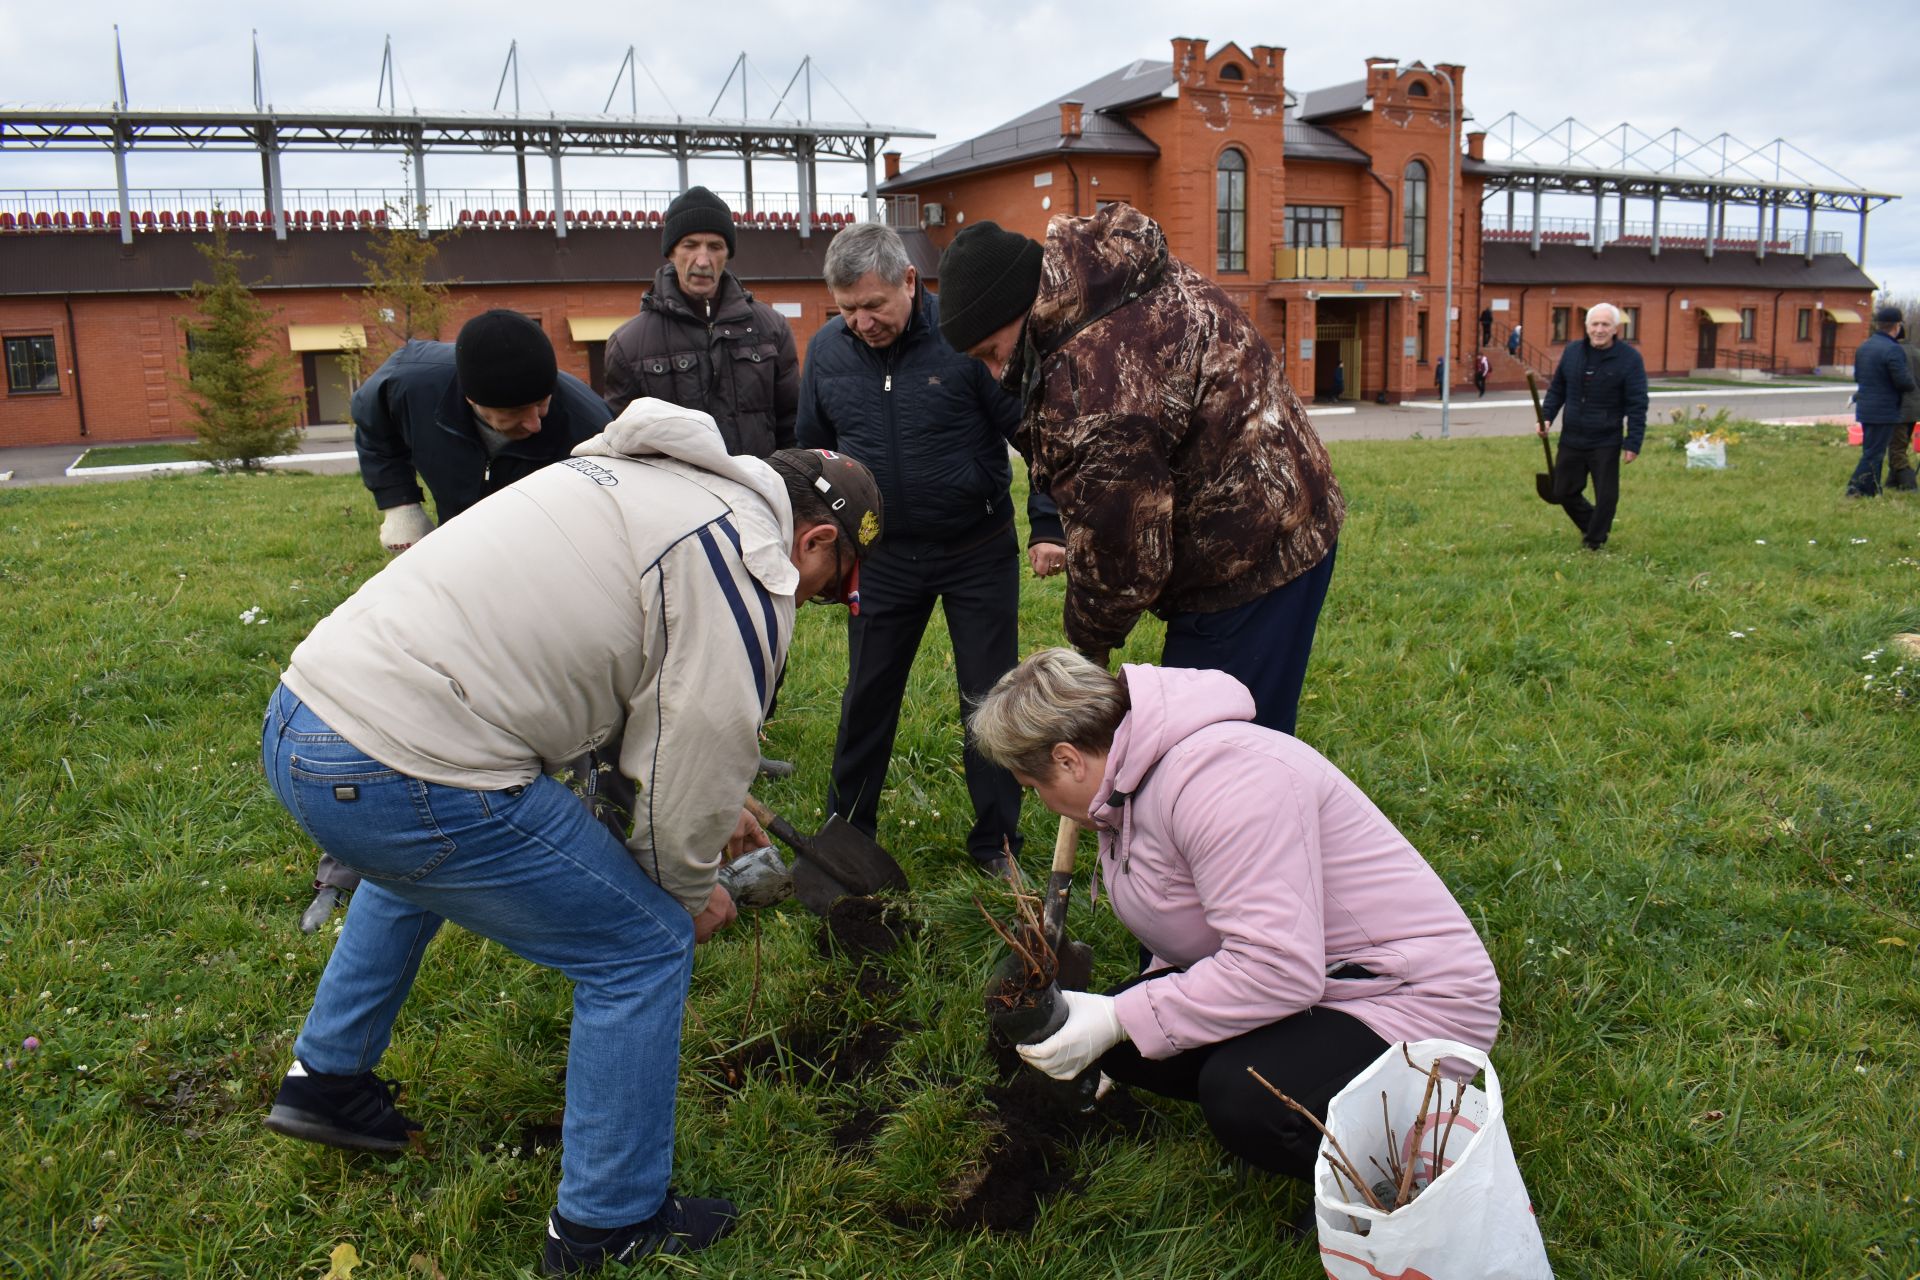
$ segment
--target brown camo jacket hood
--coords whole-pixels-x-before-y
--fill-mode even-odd
[[[1048,226],[1037,296],[1006,381],[1022,390],[1024,415],[1016,443],[1059,507],[1066,529],[1069,578],[1064,621],[1068,641],[1087,651],[1117,648],[1145,610],[1160,615],[1219,612],[1249,602],[1311,569],[1333,548],[1346,508],[1326,452],[1285,376],[1283,363],[1256,326],[1220,287],[1170,255],[1162,228],[1131,206],[1113,205],[1089,217],[1058,216]]]

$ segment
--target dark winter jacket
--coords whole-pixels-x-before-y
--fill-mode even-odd
[[[796,345],[786,320],[769,305],[755,301],[731,272],[724,273],[712,313],[682,293],[672,264],[659,269],[652,289],[642,300],[640,314],[620,327],[607,342],[605,353],[606,402],[616,416],[635,398],[650,396],[710,414],[718,424],[730,454],[764,457],[779,448],[793,447],[798,378]]]
[[[1038,295],[1005,378],[1022,386],[1025,411],[1017,443],[1058,506],[1067,531],[1066,637],[1077,647],[1093,652],[1120,646],[1142,613],[1218,612],[1249,602],[1312,569],[1330,553],[1346,510],[1326,452],[1286,379],[1282,362],[1252,322],[1219,287],[1170,255],[1160,226],[1127,205],[1113,205],[1090,217],[1055,216],[1046,235]]]
[[[800,395],[796,434],[802,447],[837,449],[865,463],[875,475],[887,515],[886,547],[894,550],[915,542],[963,543],[992,533],[1011,521],[1009,439],[1019,421],[1018,401],[995,383],[982,363],[954,351],[939,334],[939,298],[917,287],[908,327],[887,348],[870,348],[836,316],[810,340]],[[1029,503],[1032,542],[1062,541],[1052,504],[1036,492]]]
[[[420,482],[433,494],[436,517],[443,523],[490,494],[569,455],[574,446],[600,433],[611,417],[603,401],[584,382],[561,372],[540,432],[510,444],[490,460],[469,405],[459,391],[452,343],[416,340],[406,343],[382,364],[351,397],[351,412],[362,479],[382,510],[423,501]]]
[[[1920,423],[1920,347],[1910,342],[1901,345],[1909,367],[1909,372],[1915,382],[1915,388],[1906,392],[1902,396],[1898,421],[1908,423]]]
[[[1856,383],[1855,418],[1863,424],[1892,423],[1902,421],[1901,400],[1904,393],[1914,389],[1915,381],[1900,345],[1889,334],[1874,332],[1857,348],[1854,360],[1854,374]]]
[[[1617,339],[1604,348],[1595,348],[1587,337],[1566,345],[1541,409],[1549,424],[1564,405],[1566,411],[1562,426],[1562,444],[1581,450],[1619,445],[1625,452],[1641,452],[1649,403],[1645,365],[1637,349]],[[1621,434],[1623,418],[1626,432],[1624,441]]]

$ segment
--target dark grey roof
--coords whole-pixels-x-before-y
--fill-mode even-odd
[[[0,295],[183,292],[209,272],[195,245],[212,239],[207,235],[179,233],[139,234],[124,252],[116,235],[87,233],[13,234],[0,237]],[[658,229],[578,228],[561,241],[549,231],[466,231],[443,242],[435,263],[434,276],[469,286],[547,283],[632,283],[637,290],[652,278],[663,259]],[[370,251],[366,232],[293,232],[282,245],[265,232],[232,232],[229,243],[250,257],[241,265],[242,278],[262,289],[321,287],[355,289],[365,286],[365,270],[352,257]],[[803,241],[795,232],[741,230],[737,236],[738,252],[729,265],[750,288],[758,281],[819,281],[830,233],[820,232]],[[914,263],[938,262],[923,232],[902,233]]]
[[[881,184],[881,192],[917,186],[925,181],[1056,153],[1158,156],[1159,148],[1117,114],[1105,114],[1161,96],[1173,84],[1172,61],[1139,60],[1037,107],[1017,118],[951,148]],[[1059,105],[1070,100],[1082,104],[1082,136],[1064,139],[1059,130]]]
[[[1597,258],[1588,248],[1577,245],[1544,245],[1536,257],[1525,243],[1494,243],[1483,245],[1483,281],[1488,284],[1537,285],[1617,284],[1621,285],[1750,287],[1757,288],[1873,289],[1875,285],[1862,269],[1844,254],[1818,254],[1809,265],[1804,256],[1781,253],[1757,260],[1751,251],[1721,250],[1709,260],[1701,249],[1663,250],[1656,259],[1646,247],[1608,246]]]
[[[1300,120],[1295,112],[1287,112],[1284,123],[1284,154],[1287,159],[1319,160],[1364,165],[1368,165],[1372,162],[1367,154],[1333,131]]]
[[[1310,122],[1319,119],[1354,112],[1363,108],[1367,101],[1366,80],[1362,79],[1346,83],[1309,91],[1300,96],[1297,115],[1303,120]]]

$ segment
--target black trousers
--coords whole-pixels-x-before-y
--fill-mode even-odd
[[[1354,1016],[1322,1005],[1235,1038],[1157,1060],[1144,1059],[1130,1042],[1122,1042],[1100,1059],[1099,1068],[1116,1081],[1168,1097],[1198,1103],[1208,1126],[1225,1149],[1259,1169],[1309,1181],[1320,1142],[1320,1132],[1250,1076],[1249,1066],[1324,1122],[1331,1099],[1385,1051],[1389,1044]]]
[[[1011,524],[973,545],[883,543],[863,559],[860,574],[860,614],[848,622],[848,679],[843,701],[826,808],[871,835],[876,831],[880,793],[885,785],[898,720],[912,665],[936,601],[942,605],[952,644],[962,724],[973,703],[1016,663],[1020,559],[1016,534]],[[967,839],[968,852],[979,861],[1001,854],[1003,840],[1018,854],[1021,791],[1011,774],[980,757],[967,731],[963,747],[964,774],[975,817]]]
[[[1554,468],[1555,493],[1567,515],[1581,532],[1587,547],[1599,547],[1607,541],[1618,503],[1622,447],[1618,444],[1588,449],[1567,446],[1563,441]],[[1591,503],[1583,496],[1589,475],[1593,483],[1594,499]]]

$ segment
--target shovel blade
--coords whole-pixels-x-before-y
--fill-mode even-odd
[[[1536,489],[1539,497],[1545,502],[1553,504],[1558,504],[1552,475],[1536,473]]]
[[[805,858],[827,877],[842,886],[848,895],[867,896],[889,890],[904,892],[909,888],[907,877],[897,862],[874,840],[837,815],[833,815],[809,840]]]

